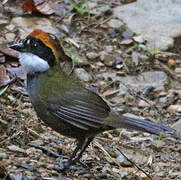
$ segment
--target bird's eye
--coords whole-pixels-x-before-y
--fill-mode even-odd
[[[27,39],[25,43],[28,45],[32,42],[31,41],[30,39]]]
[[[34,47],[37,47],[38,45],[35,41],[33,44]]]

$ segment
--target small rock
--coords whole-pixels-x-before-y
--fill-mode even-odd
[[[3,159],[7,158],[7,154],[4,152],[0,152],[0,160]]]
[[[93,60],[97,58],[98,56],[99,58],[99,54],[98,54],[94,52],[88,52],[86,55],[88,59]]]
[[[110,6],[109,5],[106,5],[102,6],[95,7],[92,9],[90,11],[91,14],[99,16],[107,11],[111,10],[110,9]]]
[[[7,147],[9,150],[17,152],[25,153],[25,150],[15,145],[11,145]]]
[[[177,112],[181,113],[181,105],[171,105],[168,107],[168,111],[173,113]]]
[[[109,53],[113,51],[113,46],[105,46],[106,53],[107,52]]]
[[[144,37],[140,35],[139,36],[135,36],[134,35],[133,40],[139,43],[144,43],[145,41]]]
[[[144,100],[140,100],[138,104],[139,107],[149,107],[150,105],[146,102]]]
[[[111,19],[108,23],[108,25],[112,28],[120,28],[120,27],[124,26],[124,24],[121,20],[115,19]]]
[[[3,26],[1,25],[5,25],[9,24],[9,20],[10,19],[1,17],[0,20],[0,25]]]
[[[175,69],[176,75],[178,78],[181,78],[181,68],[179,67]]]
[[[5,63],[5,56],[1,56],[3,57],[0,57],[0,63]]]
[[[15,29],[15,25],[11,24],[9,25],[7,25],[6,28],[8,31],[13,31]]]
[[[172,68],[176,67],[176,61],[173,59],[169,59],[167,63],[170,68]]]
[[[62,25],[58,28],[61,28],[59,29],[63,31],[68,34],[69,34],[69,29],[66,25]]]
[[[113,66],[114,61],[115,57],[109,54],[104,51],[103,50],[100,54],[100,58],[102,62],[103,61],[105,65],[109,66]]]
[[[161,97],[160,99],[159,97],[159,102],[162,103],[166,103],[168,100],[168,98],[166,97]]]
[[[96,1],[92,2],[91,1],[89,2],[88,0],[87,4],[89,8],[90,9],[95,8],[97,6],[97,2]]]
[[[132,43],[134,41],[131,39],[124,39],[126,40],[122,40],[120,44],[123,45],[128,45]]]
[[[181,119],[180,119],[172,125],[172,128],[177,129],[175,130],[181,131]]]
[[[88,81],[92,81],[92,76],[86,72],[83,68],[76,68],[74,71],[77,78],[83,81],[88,82]]]
[[[133,52],[132,55],[132,61],[135,63],[136,67],[139,63],[139,53],[135,52]]]
[[[117,160],[121,165],[121,166],[125,167],[129,167],[132,166],[132,162],[131,164],[121,153],[117,158]]]
[[[58,38],[60,34],[60,33],[58,29],[52,26],[52,22],[53,23],[50,19],[46,18],[32,17],[27,18],[25,17],[14,17],[13,19],[12,17],[11,24],[12,24],[19,29],[20,37],[22,39],[23,39],[30,33],[35,29],[42,29],[44,31],[48,32],[57,36]]]
[[[122,34],[122,37],[125,39],[131,39],[134,34],[133,30],[132,32],[128,27]]]
[[[145,61],[149,60],[149,56],[143,54],[139,54],[139,59],[143,61]]]

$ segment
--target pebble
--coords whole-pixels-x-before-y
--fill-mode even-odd
[[[15,34],[13,33],[6,33],[5,36],[7,41],[10,42],[14,41],[15,37]]]
[[[98,56],[99,58],[99,54],[94,52],[88,52],[86,55],[89,60],[93,60],[97,58]]]
[[[111,19],[108,23],[108,25],[112,28],[119,28],[124,26],[124,24],[121,20],[115,19]]]
[[[133,52],[132,55],[132,60],[135,64],[137,66],[139,62],[139,53],[137,52]]]
[[[149,107],[150,105],[146,102],[144,100],[140,100],[138,104],[139,107]]]
[[[25,150],[15,145],[11,145],[7,147],[9,150],[17,152],[25,153]]]
[[[109,53],[113,51],[113,46],[108,45],[110,46],[105,46],[106,53],[107,52]]]
[[[77,78],[83,81],[87,82],[92,81],[92,76],[86,72],[83,68],[76,68],[74,71]]]
[[[0,23],[1,27],[2,25],[6,25],[9,24],[9,19],[5,18],[2,18],[1,16]]]
[[[7,25],[6,28],[7,30],[12,31],[15,29],[15,25],[11,24],[9,25]]]
[[[4,159],[7,158],[7,154],[4,152],[0,152],[0,159]]]
[[[123,167],[127,167],[132,166],[132,162],[131,164],[121,153],[117,158],[117,160]]]
[[[173,113],[177,112],[181,113],[181,105],[171,105],[168,107],[168,111]]]
[[[104,51],[103,50],[100,54],[100,60],[104,62],[105,65],[109,66],[113,66],[114,60],[115,58],[111,55],[107,53]]]
[[[172,129],[173,128],[179,131],[181,130],[181,119],[180,119],[172,125]]]
[[[134,35],[133,40],[139,43],[144,43],[145,40],[144,40],[143,36],[139,35],[140,36],[135,36]]]
[[[132,43],[134,41],[131,39],[124,39],[126,40],[122,40],[120,44],[123,45],[128,45]]]
[[[128,27],[122,34],[122,37],[125,39],[131,39],[134,34],[133,30],[132,32]]]

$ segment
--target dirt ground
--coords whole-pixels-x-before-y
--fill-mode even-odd
[[[0,179],[22,180],[57,180],[64,179],[83,180],[106,179],[110,180],[125,179],[143,179],[145,180],[150,179],[132,163],[125,159],[122,153],[148,174],[155,180],[162,179],[181,179],[181,140],[176,139],[168,136],[154,136],[149,134],[121,129],[103,133],[97,136],[87,149],[82,158],[82,162],[86,164],[88,168],[83,168],[79,163],[66,172],[59,172],[57,168],[61,160],[50,153],[28,145],[30,143],[45,147],[55,152],[60,155],[70,156],[76,146],[75,140],[62,136],[43,124],[36,114],[32,107],[25,89],[25,78],[17,59],[2,52],[0,55],[0,65],[1,69],[0,78],[0,166]],[[108,23],[111,18],[111,12],[104,10],[98,15],[92,13],[88,9],[78,10],[75,6],[71,5],[72,9],[68,10],[62,15],[52,15],[48,16],[40,14],[26,14],[25,18],[29,18],[33,16],[40,19],[45,18],[53,22],[53,27],[57,28],[61,33],[57,34],[67,54],[72,57],[77,69],[83,68],[85,71],[81,79],[87,83],[99,88],[99,94],[107,101],[109,105],[117,110],[143,117],[170,126],[174,125],[180,118],[180,112],[173,108],[179,106],[181,102],[180,98],[181,94],[180,77],[174,69],[181,66],[180,42],[180,38],[175,39],[175,47],[165,52],[156,51],[151,53],[146,47],[144,42],[141,47],[139,42],[132,41],[134,34],[125,26],[119,29],[110,27]],[[129,86],[126,93],[121,94],[120,83],[119,78],[131,76],[137,76],[145,72],[155,72],[160,71],[164,72],[167,78],[166,83],[162,87],[156,88],[150,88],[152,84],[148,87],[135,89]],[[12,4],[7,2],[4,6],[5,10],[1,13],[4,20],[8,18],[6,25],[0,27],[1,31],[0,38],[0,44],[7,42],[9,37],[13,37],[11,43],[16,42],[20,39],[22,27],[9,28],[12,24],[12,19],[17,17],[24,17],[24,14],[18,14],[10,8]],[[103,7],[110,6],[116,6],[120,1],[106,1],[104,2],[100,1]],[[139,54],[139,58],[135,58],[134,54]],[[14,7],[18,11],[17,3]],[[0,51],[4,52],[1,45]],[[8,6],[9,12],[6,11]],[[114,78],[111,74],[115,74]]]

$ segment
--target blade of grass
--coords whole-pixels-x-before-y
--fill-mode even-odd
[[[0,90],[0,96],[7,90],[8,86],[9,85],[6,86]]]

